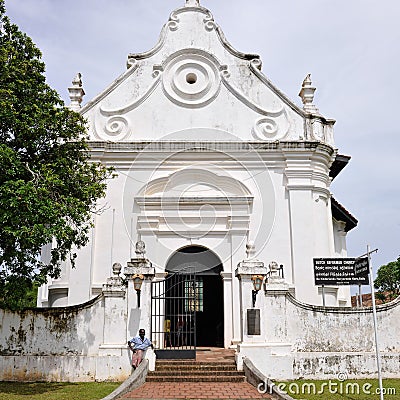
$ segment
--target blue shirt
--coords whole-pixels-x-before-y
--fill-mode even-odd
[[[151,346],[151,343],[149,339],[145,337],[143,341],[142,340],[140,337],[141,336],[138,336],[133,338],[128,342],[134,345],[134,349],[140,350],[144,350]]]

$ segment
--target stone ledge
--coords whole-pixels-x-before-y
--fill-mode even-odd
[[[307,310],[327,314],[359,314],[357,315],[365,314],[369,314],[373,312],[372,307],[354,308],[349,306],[343,307],[326,306],[326,307],[314,305],[309,304],[302,302],[294,297],[293,294],[288,291],[284,291],[281,295],[285,295],[289,302],[295,306]],[[376,307],[378,313],[387,311],[396,308],[400,306],[400,296],[392,301],[388,303],[383,304]]]
[[[276,387],[273,381],[272,381],[261,373],[246,356],[243,361],[243,370],[248,382],[254,387],[258,388],[259,384],[262,383],[268,387],[263,386],[267,393],[273,394],[277,399],[288,400],[294,400],[291,396],[279,392]]]
[[[102,399],[100,400],[115,400],[119,398],[125,394],[135,389],[144,384],[148,372],[148,368],[149,360],[144,359],[137,369],[133,371],[130,377],[124,381],[121,385],[110,394]]]

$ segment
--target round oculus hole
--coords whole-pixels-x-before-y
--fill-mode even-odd
[[[194,73],[189,73],[186,75],[186,79],[187,83],[191,84],[195,84],[197,80],[197,75]]]

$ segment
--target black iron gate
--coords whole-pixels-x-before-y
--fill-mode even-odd
[[[196,356],[196,312],[202,311],[203,305],[203,280],[197,278],[195,273],[172,273],[161,281],[152,282],[151,287],[152,304],[151,309],[151,339],[156,349],[155,351],[158,359],[194,359]]]

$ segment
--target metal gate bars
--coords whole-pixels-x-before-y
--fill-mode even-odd
[[[202,311],[203,305],[203,284],[202,280],[196,279],[196,274],[188,271],[184,272],[174,272],[161,281],[151,282],[151,339],[156,349],[155,351],[158,359],[195,359],[196,355],[196,311]]]

